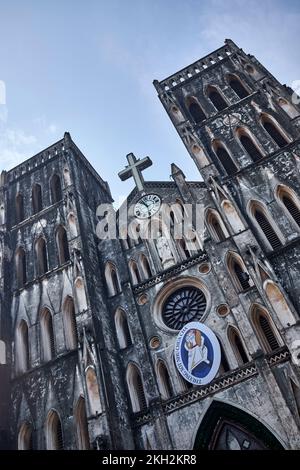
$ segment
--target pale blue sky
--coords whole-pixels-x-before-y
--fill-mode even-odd
[[[73,139],[103,178],[109,182],[116,202],[133,187],[133,181],[121,182],[116,175],[126,165],[125,154],[133,152],[139,157],[150,156],[155,164],[144,173],[145,179],[169,179],[171,162],[175,162],[182,167],[189,179],[198,180],[199,175],[157,97],[152,83],[153,79],[162,79],[217,48],[222,46],[225,38],[231,38],[247,52],[256,56],[282,82],[291,85],[292,81],[300,79],[299,62],[300,3],[296,1],[262,0],[108,0],[0,0],[0,79],[6,83],[6,106],[0,104],[0,170],[10,168],[60,139],[66,130],[70,132]]]

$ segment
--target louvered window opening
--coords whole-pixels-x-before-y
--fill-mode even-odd
[[[242,268],[239,263],[235,261],[233,265],[233,267],[234,271],[242,289],[243,290],[245,290],[249,288],[250,287],[249,278],[249,274],[245,271]]]
[[[274,250],[279,249],[282,245],[281,241],[280,240],[275,231],[269,222],[266,217],[261,211],[257,210],[256,210],[254,216],[270,244],[273,249]]]
[[[259,315],[259,322],[261,329],[270,348],[272,352],[273,351],[279,348],[279,344],[275,336],[267,319],[263,315]]]
[[[136,389],[139,405],[141,411],[146,409],[147,408],[147,404],[145,396],[144,391],[142,380],[139,374],[137,372],[136,379]]]
[[[126,343],[125,347],[127,347],[131,345],[132,343],[130,332],[127,319],[123,313],[122,318],[122,325],[124,336]]]
[[[62,428],[61,423],[59,419],[60,418],[57,418],[56,431],[56,450],[63,450],[64,447],[63,442]]]
[[[237,168],[230,156],[224,147],[218,147],[216,151],[218,157],[221,163],[228,175],[231,175],[237,172]]]
[[[160,367],[160,371],[161,379],[164,385],[166,390],[167,398],[170,398],[173,394],[173,392],[169,374],[167,369],[165,365],[161,363]]]
[[[289,212],[299,227],[300,227],[300,210],[290,197],[284,195],[282,199],[282,201]]]

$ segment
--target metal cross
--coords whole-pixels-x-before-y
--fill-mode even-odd
[[[142,159],[137,159],[133,153],[129,153],[126,157],[128,161],[129,165],[126,166],[125,169],[118,173],[118,175],[122,181],[126,180],[131,177],[133,177],[137,188],[139,192],[144,192],[144,180],[142,175],[142,171],[151,166],[152,162],[150,158],[146,157]]]

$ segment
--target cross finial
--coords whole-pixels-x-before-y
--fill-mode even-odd
[[[118,175],[122,181],[123,181],[131,177],[133,177],[137,188],[139,192],[144,192],[144,180],[141,172],[153,164],[149,156],[142,159],[137,159],[133,153],[129,153],[126,157],[129,164],[125,168],[125,169],[118,173]]]

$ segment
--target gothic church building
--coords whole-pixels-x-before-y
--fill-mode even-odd
[[[164,237],[168,245],[140,236],[133,240],[119,220],[118,232],[123,237],[99,240],[96,234],[98,205],[113,202],[109,187],[97,173],[66,132],[63,139],[10,171],[1,172],[0,188],[0,447],[7,449],[300,449],[300,107],[291,89],[282,85],[251,55],[245,53],[229,39],[224,46],[162,81],[153,81],[158,95],[196,167],[194,181],[187,181],[182,170],[172,163],[172,181],[144,181],[140,175],[139,184],[128,196],[128,206],[133,206],[143,194],[157,195],[166,206],[176,204],[180,209],[171,216],[173,223],[184,213],[186,204],[202,208],[205,230],[201,237],[195,230],[189,243],[183,238]],[[214,380],[205,386],[195,386],[183,379],[174,362],[174,345],[179,330],[188,322],[195,319],[207,325],[217,337],[221,347],[221,366]],[[139,161],[132,156],[126,173],[140,173]]]

